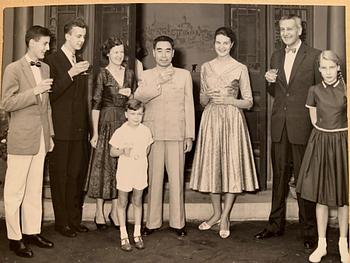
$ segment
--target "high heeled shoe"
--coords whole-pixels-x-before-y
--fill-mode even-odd
[[[107,224],[106,223],[102,223],[101,225],[101,223],[97,223],[96,220],[96,216],[94,219],[94,222],[96,226],[97,230],[103,230],[107,229]]]
[[[214,223],[215,224],[209,225],[207,222],[207,221],[202,222],[198,227],[199,230],[202,231],[208,230],[212,228],[214,226],[220,224],[220,218],[219,220]]]
[[[115,224],[111,216],[111,213],[109,213],[108,218],[113,226],[118,229],[119,229],[120,226]]]
[[[221,229],[221,225],[220,224],[219,236],[224,239],[228,238],[230,235],[230,223],[229,219],[226,219],[226,220],[228,224],[228,230],[225,230]]]

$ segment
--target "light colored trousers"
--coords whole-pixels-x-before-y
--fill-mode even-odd
[[[151,147],[149,158],[149,178],[148,201],[146,224],[147,228],[152,229],[161,227],[162,223],[163,199],[163,190],[164,168],[165,167],[168,175],[169,187],[169,226],[178,229],[180,229],[185,226],[184,194],[183,192],[184,184],[184,141],[155,141]]]
[[[7,170],[5,179],[4,192],[5,215],[8,239],[15,240],[22,240],[22,234],[38,234],[41,232],[42,210],[42,195],[43,173],[45,154],[45,143],[42,131],[41,135],[39,151],[36,155],[8,155],[7,164]],[[21,225],[20,222],[20,214],[21,216]]]

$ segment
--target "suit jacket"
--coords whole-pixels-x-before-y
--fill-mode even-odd
[[[39,95],[34,95],[33,89],[36,85],[35,78],[28,62],[24,56],[22,58],[8,65],[4,72],[2,90],[2,106],[5,111],[9,113],[9,126],[7,142],[7,148],[8,154],[23,155],[34,155],[38,153],[40,144],[41,128],[43,131],[46,152],[48,152],[50,145],[50,136],[54,136],[54,132],[52,123],[50,102],[48,92],[42,94],[41,100]],[[43,62],[40,68],[42,79],[49,79],[49,66]]]
[[[287,84],[284,68],[285,51],[284,48],[276,51],[272,54],[270,68],[278,69],[276,82],[269,84],[267,89],[268,93],[274,97],[274,101],[272,110],[271,129],[272,142],[279,142],[284,128],[286,127],[289,141],[294,144],[307,144],[308,139],[312,128],[308,110],[305,106],[308,91],[311,86],[321,81],[317,60],[320,53],[320,51],[302,43],[299,49],[294,62],[291,73],[289,83]]]
[[[189,71],[174,67],[173,79],[161,85],[159,90],[155,84],[159,74],[159,70],[156,66],[155,68],[143,71],[141,75],[142,83],[136,90],[134,96],[137,99],[145,103],[145,114],[142,122],[151,129],[154,140],[183,140],[186,138],[190,138],[194,139],[195,133],[194,108],[192,89],[192,79]]]
[[[62,140],[87,140],[89,126],[88,105],[88,88],[87,81],[88,79],[86,75],[81,75],[76,76],[72,79],[68,73],[68,71],[72,66],[69,60],[60,48],[56,53],[50,54],[47,58],[47,62],[50,66],[50,70],[51,76],[54,80],[52,90],[50,94],[50,98],[52,109],[52,115],[55,134],[55,139]],[[76,57],[77,62],[83,60],[79,57]]]

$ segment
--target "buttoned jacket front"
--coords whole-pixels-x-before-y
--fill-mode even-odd
[[[174,67],[174,74],[171,80],[162,84],[158,88],[157,81],[161,69],[157,67],[144,71],[141,76],[141,82],[135,92],[135,98],[145,103],[145,112],[143,120],[143,123],[151,129],[154,140],[183,140],[186,138],[194,139],[195,128],[194,119],[194,106],[192,88],[192,79],[189,71]]]
[[[320,74],[318,70],[318,65],[317,61],[320,51],[302,43],[299,49],[292,67],[290,78],[288,84],[284,71],[285,52],[284,48],[276,51],[272,54],[270,68],[278,69],[276,82],[268,85],[267,89],[268,93],[274,97],[271,120],[271,136],[273,142],[279,142],[284,128],[286,128],[289,141],[294,144],[306,144],[308,140],[312,127],[308,110],[305,106],[307,96],[309,88],[320,81]]]

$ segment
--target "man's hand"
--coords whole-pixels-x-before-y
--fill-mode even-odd
[[[73,77],[78,75],[88,70],[88,69],[90,65],[88,61],[81,61],[73,65],[68,72],[69,75],[73,78]]]
[[[125,96],[129,97],[131,94],[131,89],[129,88],[123,88],[118,90],[120,91],[118,93]]]
[[[49,78],[49,79],[42,80],[33,90],[35,95],[37,95],[41,94],[45,92],[48,92],[51,88],[52,82],[53,84],[53,79]]]
[[[267,82],[271,83],[275,83],[277,78],[278,69],[271,69],[265,73],[265,78]]]
[[[193,144],[192,139],[190,138],[186,138],[184,141],[184,153],[190,152],[192,148]]]
[[[163,84],[167,82],[172,79],[174,72],[175,72],[173,68],[168,68],[166,69],[161,71],[161,73],[159,74],[157,83],[158,85]]]
[[[52,152],[54,148],[54,142],[51,136],[50,138],[50,143],[49,152]]]

